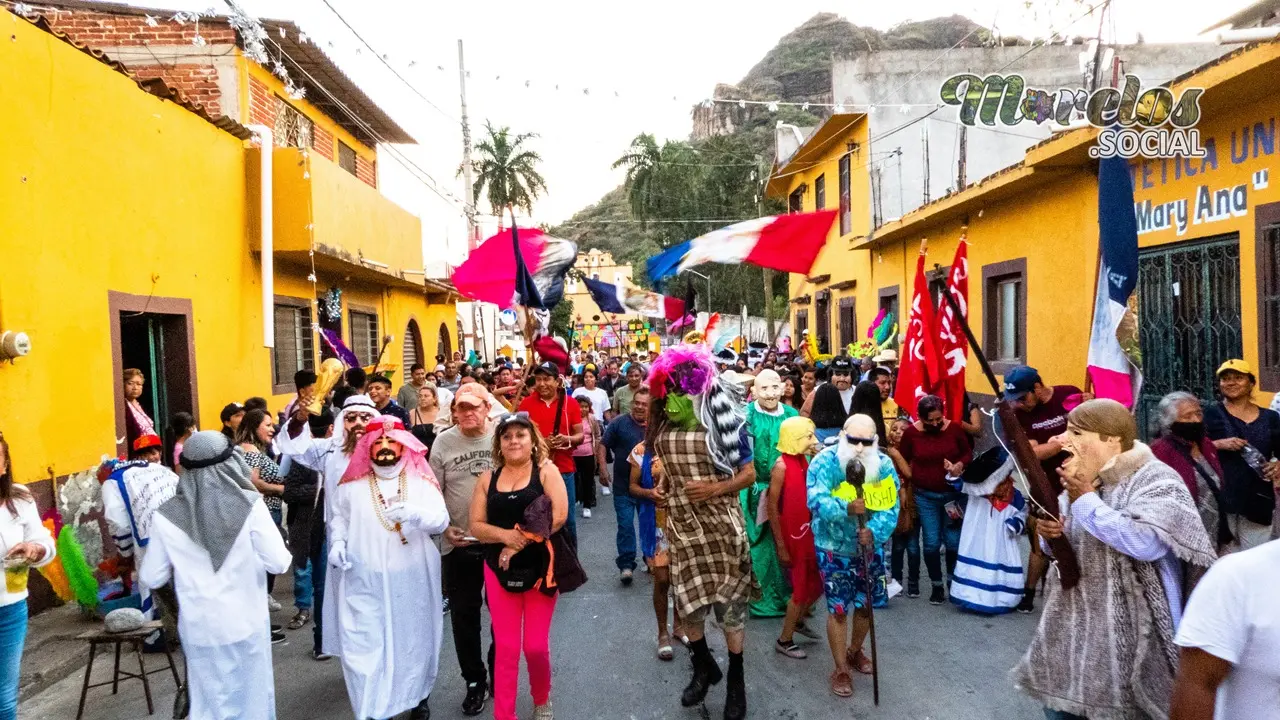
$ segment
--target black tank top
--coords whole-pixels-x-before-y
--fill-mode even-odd
[[[505,529],[511,529],[521,522],[528,505],[545,493],[538,474],[531,467],[529,482],[524,488],[509,492],[502,492],[497,489],[499,473],[494,475],[489,485],[487,496],[487,523]],[[549,560],[548,552],[544,543],[531,543],[509,560],[508,569],[504,571],[499,568],[499,556],[504,546],[495,544],[486,546],[486,562],[499,578],[528,579],[529,587],[545,573]]]

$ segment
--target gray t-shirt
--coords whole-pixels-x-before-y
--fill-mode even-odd
[[[429,463],[441,489],[450,518],[450,524],[467,531],[469,527],[470,506],[475,484],[479,475],[491,469],[493,434],[491,428],[480,436],[472,438],[465,435],[455,426],[444,431],[437,436],[431,450]],[[442,537],[441,554],[448,554],[452,549],[451,543]]]

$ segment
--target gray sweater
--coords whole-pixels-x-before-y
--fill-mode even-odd
[[[437,436],[431,450],[429,463],[439,483],[450,518],[450,525],[468,531],[471,501],[476,481],[479,475],[491,469],[491,460],[493,433],[491,429],[478,437],[473,438],[465,436],[455,425]],[[448,554],[453,548],[447,540],[442,538],[441,553]]]

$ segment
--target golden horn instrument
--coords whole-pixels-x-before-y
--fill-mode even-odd
[[[317,373],[317,380],[313,388],[313,396],[305,407],[311,415],[320,415],[323,410],[324,404],[328,395],[342,377],[344,372],[344,367],[341,361],[335,358],[329,358],[322,363]]]

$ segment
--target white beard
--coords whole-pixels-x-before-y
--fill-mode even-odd
[[[842,468],[847,466],[852,460],[857,459],[869,473],[879,466],[879,460],[878,439],[869,447],[854,444],[849,442],[843,433],[839,437],[837,448],[837,457]]]

